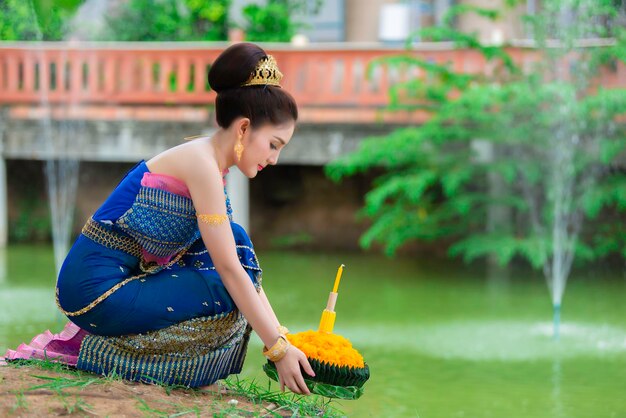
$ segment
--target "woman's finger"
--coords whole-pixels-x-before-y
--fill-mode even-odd
[[[310,395],[310,392],[301,374],[299,373],[298,377],[297,375],[296,378],[296,382],[300,390],[300,393],[308,395]]]
[[[299,393],[297,386],[295,383],[292,379],[290,379],[286,382],[287,384],[287,388],[288,386],[289,390],[295,393]]]
[[[310,364],[306,356],[303,356],[300,360],[300,364],[303,368],[304,370],[309,376],[314,377],[315,375],[315,373],[310,365]]]
[[[294,392],[300,394],[304,394],[305,392],[302,387],[298,380],[298,377],[294,375],[293,384],[294,390],[295,388]],[[306,386],[305,387],[306,389]]]

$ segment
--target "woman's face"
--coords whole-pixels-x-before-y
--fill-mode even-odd
[[[288,123],[277,125],[266,124],[255,128],[246,130],[243,139],[244,149],[241,159],[237,165],[241,172],[249,178],[253,178],[262,170],[269,165],[276,165],[281,151],[289,142],[293,134],[295,126],[295,122],[288,122]]]

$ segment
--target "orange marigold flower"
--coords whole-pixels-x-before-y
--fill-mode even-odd
[[[337,334],[329,334],[310,330],[295,334],[288,334],[286,336],[290,343],[299,348],[307,357],[331,364],[337,366],[347,366],[360,368],[364,368],[364,361],[362,356],[357,350],[353,348],[349,340]]]

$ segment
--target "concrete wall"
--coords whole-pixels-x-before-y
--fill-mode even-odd
[[[148,159],[162,151],[183,142],[185,137],[200,134],[211,134],[215,130],[210,121],[194,122],[173,122],[114,120],[65,121],[48,121],[2,118],[0,113],[0,123],[5,127],[2,139],[4,157],[11,159],[45,159],[50,156],[57,157],[75,158],[85,161],[133,162],[143,159]],[[394,125],[299,124],[289,145],[281,154],[281,162],[291,164],[314,165],[322,165],[338,156],[354,150],[362,139],[367,136],[383,134],[393,129]]]
[[[365,193],[370,188],[371,178],[364,176],[357,176],[336,184],[326,178],[321,167],[315,166],[282,165],[269,170],[250,182],[250,198],[251,232],[255,243],[263,248],[275,248],[288,247],[327,250],[356,250],[358,246],[358,238],[364,231],[367,224],[357,220],[356,214],[362,206]]]
[[[363,176],[351,178],[339,184],[335,184],[325,177],[322,167],[280,164],[265,171],[249,183],[250,191],[250,233],[257,248],[295,248],[337,250],[358,250],[358,238],[365,229],[366,223],[357,221],[356,216],[370,183],[370,178]],[[34,242],[48,242],[49,219],[43,161],[8,159],[7,164],[8,192],[8,214],[10,238]],[[85,161],[81,163],[74,217],[73,234],[78,235],[84,223],[100,206],[134,163]]]
[[[43,234],[48,221],[46,189],[43,160],[49,155],[81,159],[73,233],[78,234],[85,221],[102,203],[128,170],[138,161],[148,159],[166,149],[182,142],[185,136],[213,131],[208,122],[177,123],[148,121],[52,121],[46,122],[5,118],[0,121],[5,128],[2,139],[7,168],[9,232],[13,239],[20,236],[32,240],[48,240]],[[369,187],[369,179],[363,176],[352,178],[336,185],[324,176],[323,167],[328,161],[355,149],[363,138],[372,135],[382,135],[395,128],[391,125],[303,125],[298,126],[290,145],[282,152],[279,165],[268,169],[249,183],[250,232],[259,248],[281,248],[286,247],[354,250],[358,249],[358,238],[367,226],[356,221],[355,216]]]

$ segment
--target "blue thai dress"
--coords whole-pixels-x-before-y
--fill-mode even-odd
[[[77,368],[102,374],[115,374],[130,380],[182,385],[192,387],[207,385],[241,370],[251,329],[226,290],[200,237],[195,210],[189,195],[145,184],[143,179],[151,173],[143,160],[130,170],[105,202],[87,222],[68,254],[60,271],[56,290],[58,307],[71,321],[89,333],[82,341],[78,357]],[[258,290],[261,284],[261,270],[250,239],[242,227],[232,221],[232,211],[226,196],[227,209],[241,264]]]

